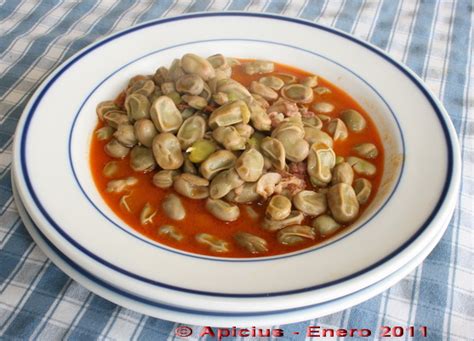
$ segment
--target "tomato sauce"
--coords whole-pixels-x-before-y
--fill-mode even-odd
[[[234,222],[225,222],[218,220],[205,210],[205,200],[193,200],[181,196],[182,203],[186,210],[186,218],[181,221],[174,221],[166,216],[161,207],[161,202],[168,193],[173,192],[173,189],[161,189],[154,186],[152,182],[152,178],[155,172],[141,173],[133,171],[129,165],[129,155],[121,160],[112,158],[104,152],[104,146],[109,141],[101,141],[93,136],[90,151],[90,164],[93,177],[97,187],[107,205],[128,225],[140,233],[158,243],[189,252],[206,255],[226,257],[262,257],[283,254],[307,248],[319,243],[323,240],[319,235],[314,239],[292,246],[280,244],[276,238],[276,232],[268,232],[260,227],[265,214],[265,205],[261,202],[250,205],[240,205],[240,218]],[[375,144],[379,152],[378,158],[370,161],[377,167],[377,173],[372,177],[365,177],[372,182],[372,193],[366,204],[360,206],[360,215],[376,195],[383,174],[384,150],[380,137],[373,122],[367,112],[346,93],[321,77],[318,77],[318,85],[328,87],[332,92],[321,95],[314,93],[314,103],[324,101],[333,104],[336,109],[328,116],[337,117],[340,111],[347,109],[355,109],[363,115],[367,122],[367,126],[362,133],[350,133],[345,141],[335,141],[333,149],[338,156],[345,156],[355,155],[352,149],[357,144],[369,142]],[[112,160],[118,161],[119,169],[113,179],[119,179],[129,176],[133,176],[138,179],[138,184],[130,188],[129,192],[117,194],[106,192],[107,184],[111,179],[104,176],[102,172],[105,165]],[[262,237],[267,241],[269,251],[265,253],[254,255],[239,247],[233,240],[233,235],[239,231],[244,231]],[[212,253],[207,247],[197,243],[194,236],[203,232],[208,233],[227,241],[231,247],[229,252],[221,254]],[[186,236],[179,242],[157,234],[158,228],[166,224],[174,225]],[[262,75],[247,75],[242,71],[240,65],[233,68],[232,78],[248,87],[253,80],[258,80]],[[144,226],[140,224],[140,212],[148,201],[157,211],[152,223]],[[275,63],[275,73],[288,73],[300,78],[311,75],[310,73],[285,65]],[[248,213],[245,206],[250,206],[260,215],[256,221]],[[311,220],[308,216],[303,223],[311,226]],[[105,125],[101,122],[98,122],[96,130]],[[124,198],[130,211],[123,204]],[[341,228],[338,233],[345,229]]]

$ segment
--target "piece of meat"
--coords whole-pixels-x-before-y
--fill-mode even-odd
[[[286,171],[280,171],[282,178],[278,184],[275,189],[275,193],[280,194],[286,194],[292,197],[306,188],[306,181],[303,179]]]
[[[302,117],[305,118],[311,118],[317,115],[314,112],[310,111],[306,108],[304,106],[304,109],[301,108],[300,111]]]
[[[285,113],[285,116],[288,117],[301,117],[301,113],[298,111],[289,111]]]
[[[282,113],[276,112],[269,112],[268,115],[271,121],[271,124],[272,128],[276,128],[284,119],[284,115]]]
[[[288,165],[288,172],[293,175],[299,178],[304,180],[306,175],[307,167],[307,166],[306,162],[302,161],[303,162],[293,162]]]
[[[217,110],[217,106],[210,104],[208,105],[200,111],[202,111],[206,113],[212,113],[216,108]]]
[[[184,102],[177,104],[177,107],[179,111],[182,111],[188,108],[190,108],[190,105],[186,103],[182,103]]]
[[[296,116],[296,115],[300,115],[299,110],[299,109],[296,103],[280,98],[275,102],[267,109],[267,113],[274,112],[276,112],[281,113],[287,117]]]

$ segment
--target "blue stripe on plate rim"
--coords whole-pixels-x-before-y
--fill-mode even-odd
[[[380,208],[365,222],[350,232],[343,235],[326,244],[309,248],[291,253],[275,256],[256,258],[229,258],[209,256],[189,253],[162,245],[142,236],[133,233],[127,230],[116,223],[105,214],[100,209],[87,194],[79,180],[72,159],[72,137],[75,125],[84,105],[99,87],[108,79],[126,67],[142,59],[154,54],[178,47],[195,44],[217,41],[241,41],[256,42],[277,45],[291,48],[315,55],[335,64],[351,73],[372,89],[388,108],[396,123],[400,134],[402,147],[402,156],[406,153],[404,136],[398,120],[395,114],[390,106],[381,94],[368,82],[358,74],[339,63],[327,57],[315,52],[291,45],[270,41],[251,39],[243,39],[222,38],[218,39],[212,39],[189,42],[170,46],[150,52],[127,63],[118,68],[98,83],[82,102],[75,116],[69,132],[68,151],[69,163],[75,180],[77,185],[90,204],[109,222],[127,234],[148,244],[166,251],[189,257],[219,262],[260,262],[273,261],[279,259],[297,256],[324,248],[351,235],[359,230],[376,217],[381,210],[385,207],[393,196],[402,178],[405,164],[404,157],[402,160],[401,169],[392,191]],[[71,237],[64,232],[66,238],[72,242],[76,243]]]
[[[397,272],[395,272],[375,283],[351,293],[328,301],[294,308],[278,310],[253,312],[229,312],[200,310],[175,306],[157,302],[133,294],[122,290],[109,284],[87,271],[65,255],[48,239],[36,225],[31,218],[22,203],[19,204],[23,207],[19,209],[27,216],[28,222],[27,229],[31,228],[37,233],[39,238],[50,248],[52,252],[66,263],[73,269],[93,282],[97,285],[118,295],[153,307],[164,309],[179,313],[186,313],[199,315],[223,317],[250,317],[266,315],[277,315],[315,308],[319,306],[330,304],[335,304],[339,301],[367,291],[376,286],[386,281],[392,276],[396,276]],[[438,233],[434,238],[439,240],[444,231]],[[13,195],[19,200],[19,195],[16,193]],[[12,179],[13,187],[16,187],[15,181]]]
[[[127,29],[105,38],[79,52],[61,66],[52,76],[34,100],[26,117],[20,142],[20,165],[28,191],[40,212],[53,227],[67,240],[83,253],[109,268],[140,281],[168,289],[200,295],[223,297],[270,297],[302,293],[332,286],[359,276],[379,266],[394,257],[411,244],[426,230],[445,202],[445,198],[451,186],[458,180],[451,175],[459,173],[459,163],[454,164],[453,145],[449,129],[441,110],[433,96],[429,91],[413,73],[379,49],[361,40],[336,29],[319,25],[305,20],[270,14],[238,12],[213,12],[211,13],[198,13],[150,21]],[[200,291],[187,288],[183,288],[162,283],[140,276],[118,267],[94,255],[63,233],[62,229],[57,225],[42,206],[35,193],[28,175],[25,151],[28,128],[33,115],[41,99],[50,87],[63,72],[85,55],[104,44],[121,36],[147,27],[175,21],[214,16],[232,16],[255,17],[292,22],[322,30],[332,33],[356,43],[380,56],[398,69],[412,81],[425,96],[435,112],[439,120],[445,136],[448,153],[448,166],[446,178],[441,195],[432,212],[427,219],[414,235],[392,253],[364,269],[340,279],[310,287],[280,292],[244,294],[235,294]]]

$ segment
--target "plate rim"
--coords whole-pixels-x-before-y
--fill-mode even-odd
[[[239,12],[217,12],[203,13],[196,13],[167,18],[153,20],[128,28],[106,37],[90,45],[79,51],[55,69],[44,81],[33,95],[25,109],[22,117],[18,125],[14,149],[14,157],[18,155],[20,148],[18,143],[19,137],[23,135],[19,128],[25,128],[25,122],[36,107],[38,98],[46,90],[45,88],[50,82],[55,80],[62,71],[79,57],[93,50],[108,41],[118,38],[123,35],[153,25],[162,24],[172,21],[215,16],[238,16],[266,18],[287,21],[308,26],[341,36],[354,42],[370,50],[389,62],[406,75],[424,95],[434,110],[440,122],[448,151],[447,155],[448,159],[447,178],[444,185],[441,196],[427,220],[411,238],[390,254],[367,268],[335,281],[303,289],[261,294],[229,294],[198,291],[185,288],[178,288],[164,284],[159,284],[151,280],[151,284],[174,290],[189,292],[195,294],[225,297],[254,297],[287,295],[316,290],[350,280],[381,266],[396,255],[401,250],[406,250],[438,216],[444,214],[440,209],[450,204],[456,198],[454,197],[460,182],[460,160],[459,147],[454,129],[445,109],[439,101],[413,72],[378,48],[368,43],[339,30],[304,20],[270,14]],[[135,279],[142,280],[135,275],[131,274]],[[126,276],[131,276],[122,272]]]

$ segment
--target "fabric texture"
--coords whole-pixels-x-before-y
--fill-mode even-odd
[[[420,266],[392,288],[365,302],[344,311],[310,321],[275,327],[285,330],[285,340],[303,340],[307,326],[314,325],[331,328],[367,328],[372,330],[372,337],[362,339],[378,339],[381,326],[426,327],[428,336],[411,338],[405,330],[405,335],[394,339],[473,340],[474,325],[473,272],[473,250],[474,142],[472,40],[473,3],[469,0],[402,0],[290,1],[278,0],[178,1],[86,0],[82,1],[32,0],[0,0],[0,288],[0,339],[77,340],[116,340],[129,339],[152,340],[176,339],[175,330],[180,324],[145,316],[118,306],[92,293],[71,279],[51,263],[31,239],[20,219],[13,199],[10,181],[14,130],[28,99],[47,74],[78,50],[109,34],[147,20],[200,11],[218,11],[237,10],[272,13],[301,18],[340,29],[376,45],[417,73],[444,104],[455,126],[462,149],[462,182],[455,211],[446,233],[436,248]],[[199,326],[192,326],[195,332],[189,339],[198,339]]]

